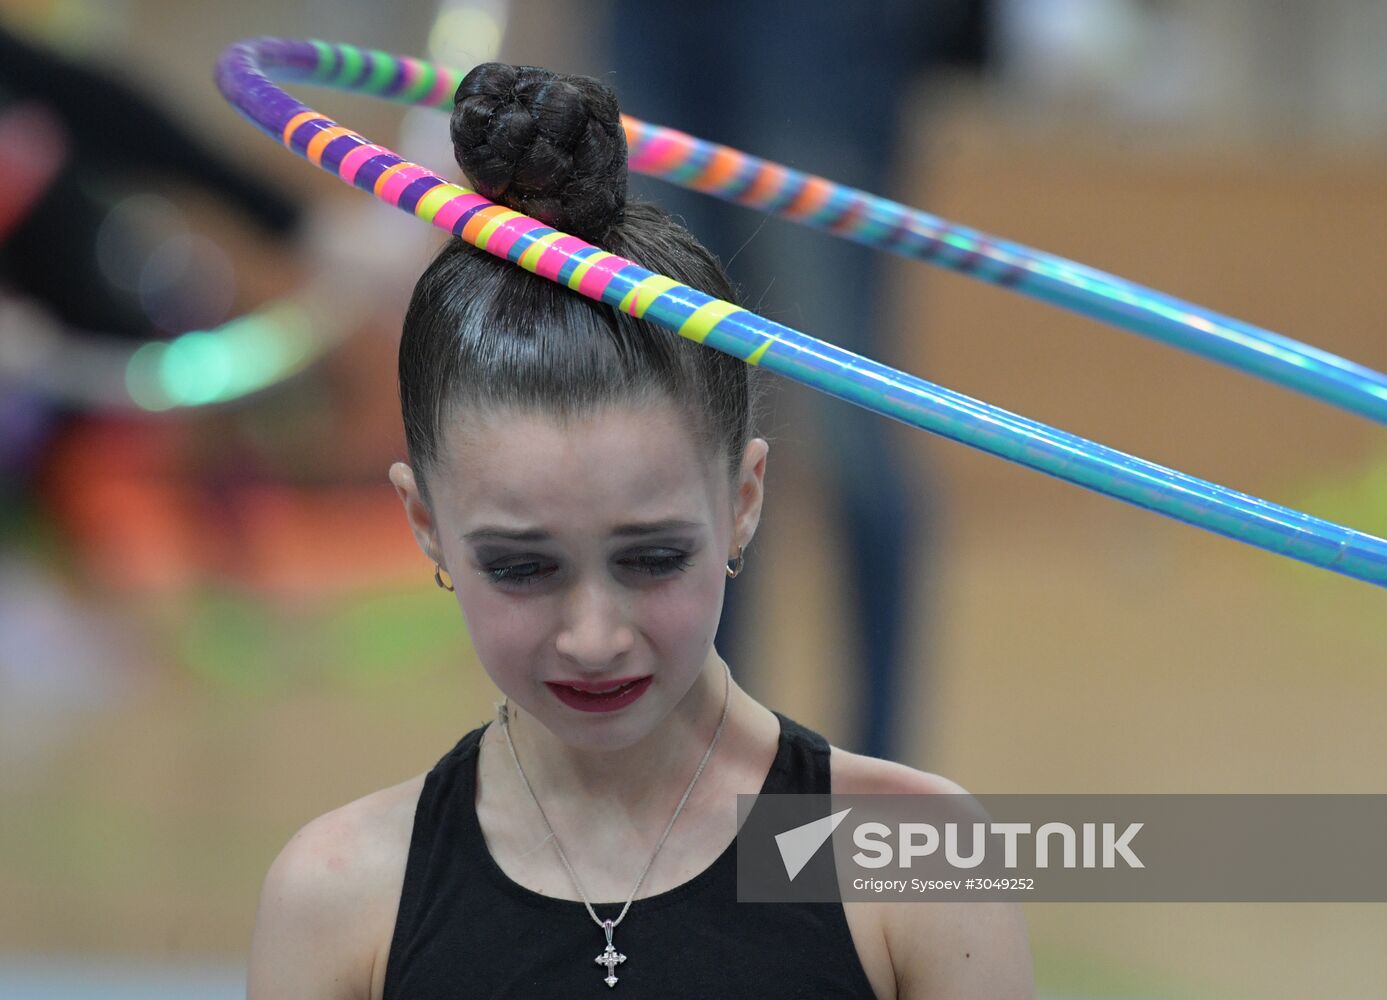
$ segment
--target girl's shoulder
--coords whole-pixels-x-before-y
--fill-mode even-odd
[[[415,812],[426,774],[420,774],[394,785],[371,793],[319,816],[303,826],[290,840],[275,863],[286,857],[318,879],[338,881],[350,889],[369,890],[381,879],[394,880],[395,873],[402,875],[413,827]]]
[[[832,745],[830,761],[833,791],[838,794],[967,794],[965,790],[955,782],[940,775],[916,769],[894,761],[852,753]]]
[[[921,906],[863,903],[844,904],[851,927],[856,909],[867,914],[857,920],[875,928],[885,946],[881,951],[887,958],[876,976],[869,974],[880,995],[906,1000],[928,997],[986,997],[993,1000],[1033,1000],[1035,994],[1025,922],[1017,903],[942,902]],[[833,792],[839,794],[969,795],[963,787],[948,778],[891,761],[855,754],[833,746],[830,757]]]
[[[416,806],[427,774],[420,774],[396,785],[369,794],[323,814],[305,824],[290,839],[270,867],[261,891],[250,973],[253,997],[257,979],[265,985],[284,984],[287,968],[304,965],[303,954],[316,954],[318,969],[327,970],[347,988],[339,995],[364,998],[381,996],[386,963],[408,855]],[[266,989],[266,995],[280,995],[277,989]]]

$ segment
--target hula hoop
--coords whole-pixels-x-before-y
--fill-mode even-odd
[[[1387,375],[1294,340],[1092,268],[962,226],[907,206],[669,129],[625,117],[631,170],[811,226],[867,246],[943,267],[1195,353],[1377,421],[1387,424]]]
[[[462,74],[420,60],[314,40],[263,38],[231,44],[217,61],[216,80],[225,98],[258,128],[329,173],[484,250],[584,295],[828,394],[1101,493],[1266,550],[1381,586],[1387,586],[1387,541],[1178,472],[1036,422],[880,364],[703,293],[481,197],[310,109],[273,84],[267,74],[441,109],[450,107]],[[1192,349],[1373,417],[1387,421],[1387,378],[1350,362],[1070,262],[989,238],[882,199],[626,117],[633,169],[795,217],[866,244],[933,261]]]

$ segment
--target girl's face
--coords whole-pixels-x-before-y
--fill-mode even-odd
[[[442,456],[428,475],[432,509],[423,505],[409,467],[397,464],[391,473],[421,548],[449,571],[480,662],[501,691],[570,745],[596,750],[629,746],[653,730],[686,695],[709,660],[724,598],[727,561],[749,541],[759,519],[766,446],[760,438],[749,443],[734,494],[723,461],[707,459],[672,403],[615,404],[565,422],[536,410],[466,411],[444,428]],[[603,690],[636,680],[636,700],[586,700],[570,683]]]

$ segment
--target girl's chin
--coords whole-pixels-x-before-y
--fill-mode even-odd
[[[619,720],[595,721],[571,718],[575,713],[569,712],[567,725],[551,729],[552,734],[571,750],[586,753],[618,753],[638,747],[653,733],[658,730],[658,720],[640,719],[628,717]]]

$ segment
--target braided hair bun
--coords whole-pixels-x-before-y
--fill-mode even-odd
[[[735,357],[706,347],[493,256],[458,237],[446,242],[418,281],[404,321],[399,352],[399,388],[408,454],[427,503],[429,477],[444,462],[447,428],[467,423],[472,413],[519,408],[566,416],[613,403],[645,403],[662,395],[678,407],[708,460],[724,462],[729,484],[736,482],[751,433],[756,371]],[[716,258],[686,229],[650,201],[627,200],[626,144],[614,93],[597,81],[534,68],[491,63],[474,68],[457,89],[450,129],[459,163],[476,192],[652,271],[734,303],[738,295]]]
[[[558,74],[542,68],[486,62],[469,71],[457,90],[450,128],[456,159],[476,191],[487,198],[533,217],[557,229],[598,244],[623,217],[626,203],[627,149],[615,93],[592,78]]]

